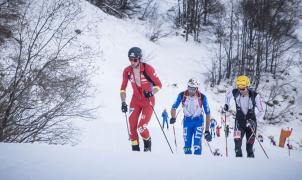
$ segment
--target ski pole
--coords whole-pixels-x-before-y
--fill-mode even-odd
[[[149,98],[148,98],[150,106],[151,106],[153,111],[155,115],[159,125],[163,133],[168,145],[170,149],[172,154],[173,154],[173,151],[170,144],[164,131],[162,127],[158,117],[154,109],[154,107],[151,102]]]
[[[126,112],[125,111],[125,116],[127,128],[128,138],[128,140],[130,140],[130,136],[128,124],[128,120]]]
[[[177,113],[175,118],[177,118],[181,110],[180,108]]]
[[[208,141],[206,141],[212,155],[214,156],[212,149]]]
[[[175,141],[174,140],[175,144],[175,149],[177,153],[177,144],[175,132],[175,128],[173,124],[174,139]]]
[[[175,127],[173,123],[173,131],[174,135],[175,149],[177,153],[177,142],[176,138]],[[179,109],[176,115],[176,119],[178,115],[179,115],[180,111]]]
[[[228,157],[228,146],[227,139],[228,135],[227,132],[228,134],[226,127],[226,123],[227,119],[226,116],[227,118],[226,113],[225,111],[225,120],[224,125],[225,133],[226,147],[226,157]]]
[[[258,142],[263,151],[267,158],[268,160],[269,158],[265,150],[259,140],[255,133],[253,128],[252,128],[250,124],[247,124],[247,125],[252,131],[253,136],[254,135]]]
[[[288,145],[287,143],[289,156],[290,158],[290,140],[288,136]]]

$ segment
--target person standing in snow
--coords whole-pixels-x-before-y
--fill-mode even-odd
[[[276,141],[275,141],[273,136],[269,136],[268,138],[269,138],[272,145],[275,146],[276,146]]]
[[[263,136],[259,134],[258,137],[259,141],[263,143]]]
[[[168,119],[169,117],[166,109],[164,109],[163,113],[162,111],[163,125],[162,126],[164,130],[165,123],[167,127],[167,131],[169,128],[168,123]]]
[[[223,127],[219,125],[216,127],[216,133],[217,137],[220,137],[220,129]]]
[[[215,137],[215,130],[217,123],[218,122],[214,119],[211,119],[210,126],[210,133],[212,137]]]
[[[159,91],[162,86],[161,82],[152,66],[146,63],[141,63],[142,57],[142,50],[138,47],[131,47],[128,52],[128,57],[131,65],[125,68],[123,72],[123,77],[122,84],[120,90],[120,95],[122,104],[121,109],[123,113],[128,112],[128,106],[126,102],[126,88],[129,80],[131,84],[133,89],[133,93],[132,98],[130,104],[129,112],[130,138],[132,146],[132,151],[140,151],[138,131],[144,142],[144,151],[151,151],[151,137],[147,126],[150,120],[153,113],[153,108],[151,107],[155,105],[155,99],[154,95]]]
[[[253,90],[249,88],[250,86],[250,80],[247,76],[243,75],[237,77],[236,82],[236,88],[226,93],[225,104],[223,109],[226,113],[229,109],[231,99],[234,99],[236,106],[236,113],[234,131],[234,135],[235,149],[236,157],[242,157],[242,151],[241,149],[243,136],[246,135],[246,145],[247,157],[254,157],[253,146],[255,139],[256,132],[257,128],[257,121],[262,121],[265,112],[263,104],[261,98],[259,94]],[[257,108],[258,112],[256,115],[255,108]]]
[[[211,117],[210,116],[210,108],[209,108],[206,96],[199,91],[198,88],[199,84],[197,80],[192,77],[188,82],[187,90],[184,91],[178,94],[176,101],[172,106],[171,111],[171,115],[170,124],[174,124],[176,121],[176,111],[180,104],[182,103],[184,116],[183,121],[183,135],[185,144],[184,147],[184,154],[192,154],[191,145],[192,147],[192,137],[194,140],[194,155],[202,155],[202,145],[201,147],[204,124],[204,119],[203,115],[206,114],[205,137],[206,141],[211,141],[212,138],[209,132],[209,125]]]

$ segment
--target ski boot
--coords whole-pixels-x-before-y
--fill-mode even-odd
[[[235,150],[236,156],[237,157],[242,157],[243,156],[242,153],[241,149],[237,149]]]
[[[140,151],[140,149],[139,145],[132,145],[132,151]]]
[[[151,153],[151,136],[149,139],[145,140],[144,138],[143,142],[144,140],[144,152],[146,152],[150,151]]]
[[[247,156],[249,158],[254,158],[254,153],[252,152],[253,153],[248,153]]]
[[[132,151],[140,151],[139,143],[138,140],[134,140],[130,143],[132,143]]]

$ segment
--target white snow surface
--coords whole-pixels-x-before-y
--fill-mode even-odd
[[[203,34],[202,43],[186,42],[182,37],[172,36],[162,39],[155,43],[149,41],[145,35],[147,28],[144,23],[137,20],[122,20],[105,14],[97,8],[82,0],[82,17],[77,23],[80,29],[86,26],[79,41],[89,45],[94,48],[95,55],[93,59],[98,70],[92,81],[96,89],[95,97],[89,105],[98,105],[102,107],[96,112],[97,119],[92,121],[79,121],[75,124],[82,130],[81,142],[76,146],[60,146],[40,144],[14,144],[0,143],[0,180],[46,180],[61,179],[65,180],[84,179],[94,180],[99,179],[218,179],[276,179],[302,179],[302,152],[298,149],[290,152],[290,157],[287,149],[273,146],[269,143],[267,136],[274,135],[278,144],[280,127],[258,127],[264,136],[263,145],[270,159],[267,159],[257,141],[255,143],[255,159],[246,159],[245,142],[242,147],[244,158],[234,158],[234,144],[231,134],[228,139],[228,157],[225,156],[225,140],[223,132],[221,137],[215,138],[209,143],[213,151],[217,147],[223,155],[223,157],[212,156],[207,143],[203,140],[203,151],[201,156],[189,155],[184,155],[182,149],[183,145],[181,112],[175,125],[177,145],[177,151],[174,141],[173,129],[165,130],[174,154],[172,154],[159,127],[156,117],[153,115],[149,127],[152,138],[152,153],[131,152],[131,145],[128,140],[125,116],[121,112],[119,91],[121,83],[123,69],[130,64],[126,55],[130,47],[137,46],[142,48],[145,60],[154,67],[162,82],[164,88],[156,95],[156,103],[155,110],[161,122],[161,113],[164,108],[170,109],[179,92],[185,89],[187,80],[192,77],[196,77],[201,82],[200,89],[208,98],[212,116],[220,122],[219,108],[224,104],[224,94],[218,94],[212,91],[206,82],[208,70],[211,66],[211,59],[214,55],[216,46],[213,42],[210,34]],[[293,131],[292,138],[298,141],[301,136],[301,132]],[[128,83],[127,96],[128,105],[132,94]],[[228,118],[230,126],[234,123],[230,115]],[[175,82],[178,87],[170,86]],[[292,125],[287,123],[285,127]]]
[[[102,179],[199,179],[232,179],[236,178],[243,179],[261,179],[266,180],[271,178],[276,179],[300,179],[301,175],[301,162],[293,159],[276,159],[276,156],[269,160],[264,159],[260,154],[262,152],[256,152],[259,158],[251,159],[237,159],[230,157],[211,157],[207,151],[201,156],[188,156],[182,155],[182,152],[173,155],[166,151],[167,147],[157,142],[158,146],[154,146],[155,151],[151,153],[144,153],[130,152],[129,149],[122,147],[118,149],[114,149],[108,145],[112,143],[105,144],[101,147],[96,148],[68,147],[31,144],[0,144],[1,152],[0,158],[1,162],[0,169],[0,177],[4,180],[23,179],[52,180],[56,179],[71,180],[78,180],[87,179],[91,180]]]

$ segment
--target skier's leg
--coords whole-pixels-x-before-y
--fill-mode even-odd
[[[168,119],[166,119],[167,127],[167,131],[169,128],[169,126]]]
[[[246,145],[247,157],[254,157],[253,147],[255,140],[255,136],[257,128],[257,126],[255,122],[252,127],[248,128],[246,130]],[[252,130],[250,128],[253,128],[255,134],[253,134]]]
[[[147,138],[149,139],[143,139],[144,145],[144,152],[150,151],[151,153],[151,145],[152,141],[151,143],[151,137]]]
[[[166,118],[165,121],[164,121],[166,125],[166,126],[168,130],[168,122]]]
[[[132,150],[135,151],[140,151],[139,144],[139,142],[137,130],[138,119],[141,111],[141,107],[140,107],[136,105],[132,105],[131,103],[129,111],[130,114],[129,119],[130,133],[130,137],[132,145]]]
[[[151,151],[151,139],[149,131],[147,127],[147,126],[150,121],[153,111],[152,107],[149,104],[148,106],[144,106],[142,109],[142,112],[140,121],[138,123],[138,128],[137,128],[141,136],[144,140],[144,145],[145,151]]]
[[[169,127],[168,118],[166,122],[167,124],[167,130],[169,130]]]
[[[199,155],[203,154],[202,153],[202,140],[203,130],[202,126],[203,128],[202,124],[196,123],[195,127],[194,128],[194,154]]]
[[[236,138],[234,139],[235,145],[235,149],[236,157],[242,157],[242,151],[241,147],[242,145],[242,141],[245,131],[243,128],[240,127],[236,130],[240,131],[241,136],[239,137],[241,138]]]
[[[192,142],[193,130],[192,125],[191,123],[193,122],[189,122],[184,120],[183,123],[183,129],[184,145],[185,143],[184,148],[184,153],[187,154],[192,154],[191,145],[192,147]]]

